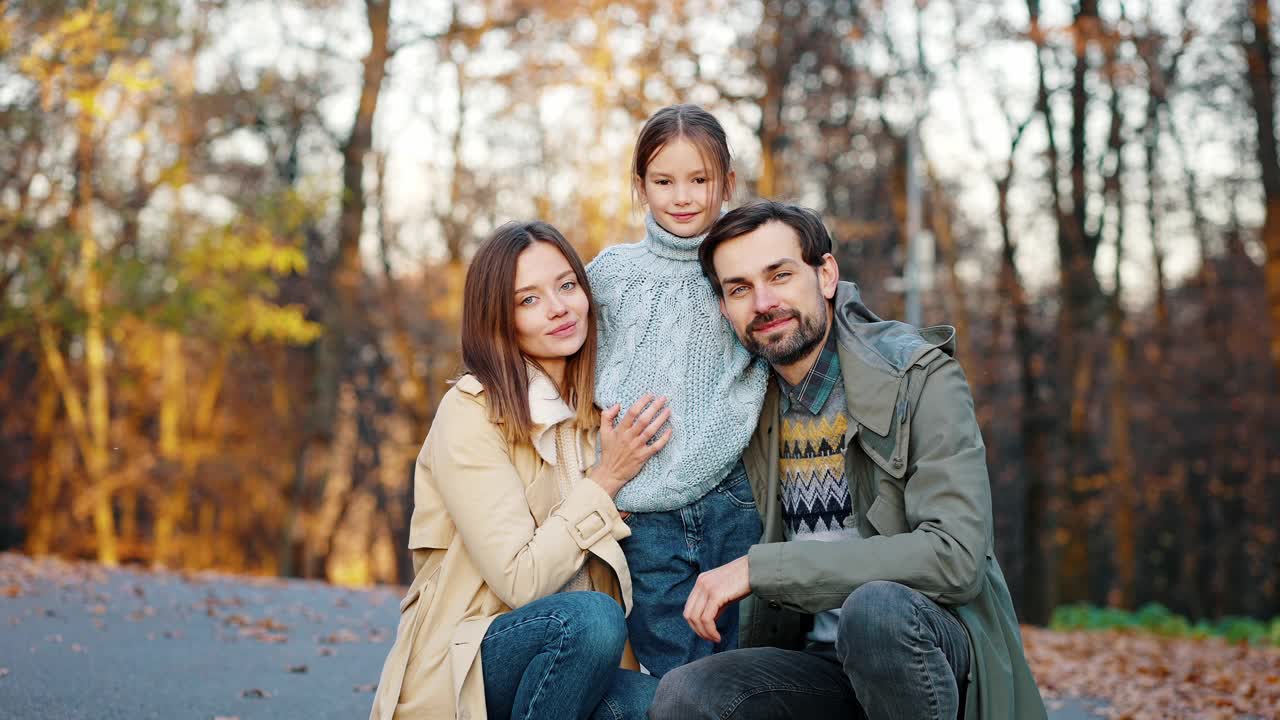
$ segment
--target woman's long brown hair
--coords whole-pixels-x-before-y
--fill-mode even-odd
[[[499,228],[477,250],[466,275],[462,312],[461,343],[464,366],[484,386],[490,420],[501,426],[508,443],[530,442],[533,425],[528,400],[529,375],[525,364],[538,364],[519,350],[515,322],[514,282],[519,254],[536,242],[545,242],[557,248],[569,263],[589,301],[587,334],[581,349],[567,359],[561,397],[575,410],[579,427],[592,428],[599,424],[594,405],[594,383],[597,349],[596,312],[584,266],[578,254],[558,230],[543,221],[509,222]]]

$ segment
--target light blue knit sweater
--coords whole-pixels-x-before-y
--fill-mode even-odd
[[[699,499],[727,475],[740,456],[755,429],[764,398],[769,370],[766,362],[752,357],[741,345],[719,310],[717,296],[702,274],[696,253],[704,237],[683,238],[669,233],[649,214],[646,218],[646,238],[639,243],[610,246],[586,267],[600,319],[596,403],[605,408],[619,402],[624,410],[645,393],[668,396],[672,414],[673,439],[615,497],[618,508],[632,513],[677,510]]]

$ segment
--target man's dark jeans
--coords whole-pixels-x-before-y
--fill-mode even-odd
[[[654,720],[708,718],[719,720],[827,718],[872,718],[876,720],[954,719],[960,716],[969,672],[970,652],[967,632],[957,617],[919,593],[895,582],[873,582],[856,589],[843,603],[836,646],[812,646],[803,652],[761,647],[741,649],[707,657],[664,675],[648,717]]]

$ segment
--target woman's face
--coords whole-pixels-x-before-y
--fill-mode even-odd
[[[536,241],[518,256],[514,283],[515,323],[518,346],[524,355],[538,362],[549,371],[562,373],[565,360],[581,348],[587,335],[590,301],[573,269],[560,251],[551,243]]]

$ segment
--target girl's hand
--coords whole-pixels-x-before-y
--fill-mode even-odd
[[[670,439],[672,431],[669,427],[660,437],[650,443],[661,427],[671,416],[670,408],[666,407],[667,397],[656,398],[651,394],[646,394],[637,401],[614,427],[621,407],[617,404],[601,412],[600,440],[602,449],[600,462],[588,471],[587,476],[599,485],[612,497],[637,474],[646,461],[664,447]]]

